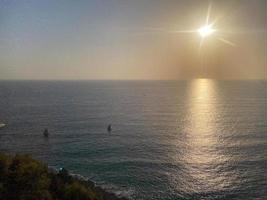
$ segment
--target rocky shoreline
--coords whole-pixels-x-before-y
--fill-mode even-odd
[[[85,185],[90,188],[94,188],[95,189],[97,193],[101,194],[101,195],[103,198],[103,200],[128,200],[127,198],[123,197],[119,197],[115,194],[104,189],[100,186],[98,186],[92,181],[88,179],[86,180],[81,178],[76,175],[70,175],[68,174],[69,177],[73,179],[80,182],[81,184]],[[52,173],[58,174],[61,172],[54,172]]]

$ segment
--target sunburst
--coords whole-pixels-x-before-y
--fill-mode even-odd
[[[221,32],[215,28],[217,20],[215,20],[211,22],[211,18],[212,4],[210,3],[208,7],[207,15],[206,16],[206,20],[205,24],[195,31],[196,32],[201,36],[200,47],[201,48],[203,44],[205,39],[206,39],[210,36],[215,35],[215,37],[217,40],[233,47],[237,46],[236,45],[235,43],[230,41],[222,36],[222,32]]]
[[[213,27],[212,25],[206,25],[202,26],[202,27],[198,29],[198,32],[201,37],[205,38],[209,36],[214,35],[212,34],[216,32],[216,31]]]
[[[232,47],[234,47],[237,45],[233,42],[228,40],[227,37],[228,33],[225,31],[220,30],[217,23],[219,18],[217,18],[213,20],[211,20],[212,5],[211,2],[208,7],[207,13],[203,25],[198,28],[194,29],[180,30],[169,30],[161,28],[155,28],[149,27],[145,28],[147,32],[143,32],[143,34],[159,33],[178,34],[197,34],[201,37],[200,40],[199,48],[201,48],[205,42],[205,40],[212,39],[223,43]]]

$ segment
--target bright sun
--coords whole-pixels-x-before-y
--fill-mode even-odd
[[[216,31],[212,26],[213,25],[204,25],[204,26],[198,29],[198,32],[202,38],[205,38],[211,35]]]

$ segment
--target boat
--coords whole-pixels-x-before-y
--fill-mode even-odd
[[[43,133],[44,137],[48,137],[49,135],[48,129],[45,129]]]
[[[112,127],[110,123],[107,128],[107,131],[110,132],[112,131]]]
[[[0,129],[5,127],[6,125],[7,124],[1,123],[0,124]]]

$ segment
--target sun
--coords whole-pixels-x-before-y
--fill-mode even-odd
[[[199,35],[203,38],[205,38],[209,36],[210,36],[216,32],[216,31],[213,27],[212,25],[205,25],[200,28],[198,30]]]

